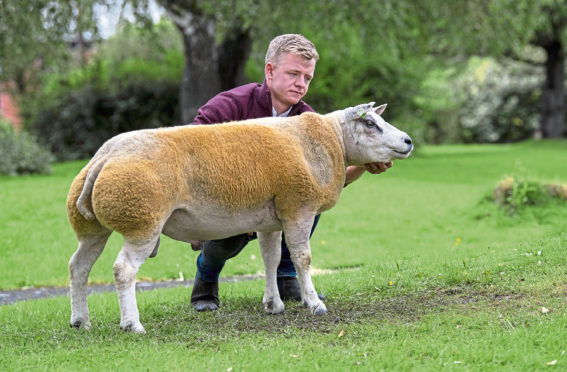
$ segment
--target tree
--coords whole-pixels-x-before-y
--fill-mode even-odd
[[[358,80],[351,83],[363,97],[389,92],[375,89],[386,81],[391,89],[402,86],[399,97],[411,102],[429,65],[454,65],[472,55],[500,56],[525,55],[526,44],[536,45],[545,51],[545,68],[547,79],[542,91],[541,132],[546,137],[560,137],[565,129],[564,71],[567,6],[557,0],[465,0],[456,1],[434,0],[425,1],[405,0],[388,1],[362,0],[355,1],[323,0],[302,1],[252,0],[155,0],[163,6],[183,37],[185,65],[180,96],[183,122],[189,122],[193,119],[199,107],[218,92],[243,83],[246,63],[250,55],[260,60],[269,40],[276,34],[294,32],[303,33],[317,45],[329,45],[324,61],[328,73],[343,74],[344,68],[356,70],[362,63],[363,69],[358,75],[350,71],[347,75]],[[70,40],[96,40],[96,24],[92,18],[94,6],[130,5],[141,20],[147,20],[148,0],[0,0],[0,64],[3,78],[9,76],[20,85],[24,85],[26,73],[21,67],[29,65],[39,50],[44,58],[58,50],[51,45],[63,45]],[[353,59],[338,65],[336,58]]]
[[[212,11],[229,2],[214,2],[192,0],[188,1],[178,0],[158,0],[183,36],[185,56],[185,65],[180,94],[181,114],[183,123],[191,122],[197,114],[197,109],[218,92],[232,88],[242,83],[244,79],[244,68],[252,46],[251,27],[245,23],[244,15],[239,12],[226,12],[230,15]],[[220,43],[216,42],[218,35],[220,22],[224,22],[225,30]]]
[[[431,8],[437,16],[433,18],[446,20],[433,33],[445,38],[441,48],[434,48],[435,52],[447,56],[460,54],[492,56],[496,58],[512,58],[519,61],[540,65],[545,75],[540,102],[540,131],[542,136],[548,138],[560,138],[567,132],[565,118],[566,105],[565,94],[565,44],[567,40],[567,3],[559,0],[469,0],[466,4],[456,1]],[[535,53],[529,53],[530,46],[543,51],[544,56],[542,61],[525,57]]]
[[[12,82],[11,87],[17,95],[25,94],[37,84],[37,78],[42,69],[49,68],[54,68],[57,61],[64,57],[70,45],[75,45],[81,52],[85,43],[92,42],[97,36],[97,27],[94,17],[94,5],[108,6],[111,1],[103,0],[75,0],[63,1],[41,0],[0,0],[0,82]]]
[[[565,93],[565,44],[567,40],[567,5],[564,1],[551,0],[537,1],[537,12],[533,12],[533,28],[530,43],[535,46],[541,48],[545,51],[545,79],[542,91],[540,131],[543,137],[554,138],[559,138],[566,132],[565,115],[566,108]]]

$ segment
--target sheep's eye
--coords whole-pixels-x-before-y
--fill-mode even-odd
[[[370,128],[377,127],[375,123],[371,120],[365,120],[364,123],[367,128]]]
[[[373,120],[367,119],[363,121],[365,125],[368,129],[373,129],[375,128],[379,133],[383,133],[383,131],[381,127],[376,124]]]

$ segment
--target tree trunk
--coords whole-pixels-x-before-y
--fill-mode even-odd
[[[545,66],[546,74],[542,95],[540,128],[541,134],[544,138],[558,138],[562,137],[565,127],[565,94],[564,79],[565,57],[562,45],[560,41],[556,40],[544,46],[547,54],[547,58]]]
[[[252,45],[252,40],[250,34],[251,29],[243,27],[241,19],[237,18],[232,23],[227,32],[225,37],[218,50],[219,60],[219,71],[221,87],[223,91],[233,88],[236,86],[244,84],[245,80],[245,66],[251,51]]]
[[[184,124],[191,123],[197,114],[198,109],[221,90],[220,79],[218,72],[218,56],[215,41],[215,21],[202,17],[195,17],[190,27],[183,30],[183,36],[185,55],[185,64],[180,92],[181,116]]]
[[[197,114],[199,108],[220,91],[229,89],[244,82],[244,67],[250,53],[252,43],[250,35],[250,29],[243,27],[240,19],[237,15],[232,21],[221,44],[217,45],[215,40],[216,22],[214,16],[205,14],[199,7],[198,1],[161,0],[160,2],[166,9],[171,19],[182,34],[184,44],[185,62],[182,82],[180,90],[181,119],[184,124],[191,123]]]

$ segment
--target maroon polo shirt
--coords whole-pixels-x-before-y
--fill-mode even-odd
[[[252,83],[237,87],[227,91],[222,92],[215,96],[199,109],[193,124],[208,124],[221,123],[240,120],[253,119],[272,116],[272,102],[270,92],[265,80],[262,84],[256,83]],[[301,100],[293,106],[288,116],[298,115],[306,111],[315,112],[308,104]]]

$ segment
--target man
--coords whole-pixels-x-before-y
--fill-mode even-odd
[[[273,116],[295,116],[307,111],[315,112],[312,108],[302,101],[314,76],[315,66],[319,56],[313,44],[303,36],[295,34],[286,34],[274,38],[270,43],[265,59],[265,79],[263,84],[254,83],[241,86],[217,95],[199,109],[193,124],[209,124]],[[197,260],[197,272],[191,296],[191,303],[197,311],[217,310],[219,305],[218,290],[218,279],[225,262],[239,253],[249,241],[255,238],[255,234],[250,233],[213,241],[207,241],[203,243],[201,252]],[[278,287],[282,300],[301,300],[300,290],[295,269],[291,260],[289,251],[282,236],[282,254],[278,272]],[[383,172],[393,164],[376,163],[360,167],[352,166],[347,169],[346,184],[358,179],[366,170],[374,174]],[[313,228],[317,225],[320,216],[316,216]]]

